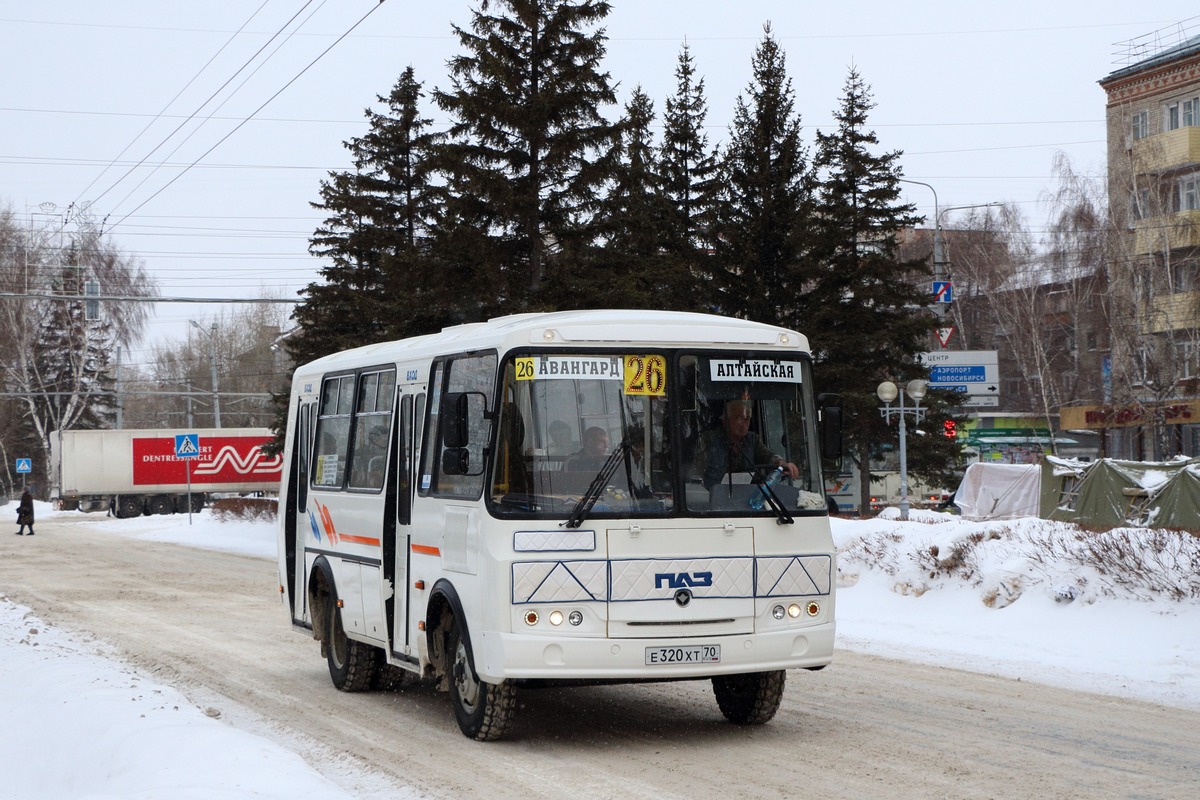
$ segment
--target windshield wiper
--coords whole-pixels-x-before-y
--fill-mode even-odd
[[[749,471],[753,484],[758,490],[768,506],[776,513],[778,524],[794,524],[794,519],[787,510],[785,505],[774,491],[773,487],[767,481],[767,477],[770,473],[764,473],[760,478],[756,468]]]
[[[566,521],[562,524],[569,528],[578,528],[609,483],[612,476],[630,449],[631,443],[627,440],[623,440],[613,451],[599,470],[586,491],[580,498]]]

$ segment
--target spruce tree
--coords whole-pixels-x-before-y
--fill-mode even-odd
[[[898,254],[897,232],[920,222],[912,205],[900,202],[900,151],[877,154],[878,137],[866,128],[868,113],[874,105],[868,88],[856,70],[851,68],[839,109],[835,114],[837,131],[817,134],[816,166],[819,174],[814,222],[817,238],[808,262],[806,288],[799,302],[797,321],[810,337],[817,357],[815,373],[818,391],[840,393],[845,413],[847,451],[867,476],[872,445],[891,437],[881,422],[875,388],[884,379],[904,381],[927,374],[915,361],[916,354],[925,349],[936,319],[925,310],[929,301],[928,266],[923,260],[901,261]],[[868,500],[869,484],[864,479],[861,484],[863,508]]]
[[[615,166],[612,182],[598,207],[596,231],[599,238],[584,277],[587,307],[665,307],[660,303],[678,277],[668,269],[672,263],[663,253],[663,233],[667,211],[661,187],[652,129],[655,116],[652,99],[638,86],[632,93],[621,122],[618,149],[612,156]]]
[[[492,305],[510,311],[547,307],[547,287],[570,280],[586,243],[599,188],[608,176],[601,154],[612,152],[615,127],[601,116],[601,109],[615,101],[609,75],[599,67],[606,50],[604,31],[594,27],[610,13],[610,4],[601,0],[481,0],[468,30],[454,26],[464,52],[449,61],[451,89],[434,93],[438,105],[453,117],[450,142],[441,151],[450,196],[442,226],[441,252],[455,268],[472,270],[481,280],[469,284],[482,314]]]
[[[676,67],[676,93],[666,100],[663,140],[660,152],[660,167],[663,195],[668,206],[664,237],[665,252],[674,260],[680,279],[667,299],[673,309],[714,310],[709,293],[699,291],[703,280],[713,269],[710,256],[719,195],[718,163],[716,155],[709,147],[704,127],[707,115],[707,105],[703,78],[696,77],[694,60],[686,43],[681,50]]]
[[[430,131],[432,122],[420,115],[421,86],[410,67],[403,72],[388,97],[376,96],[386,108],[385,114],[366,109],[369,132],[344,143],[353,156],[353,170],[333,172],[320,184],[321,201],[312,205],[330,214],[310,239],[310,252],[328,262],[320,271],[323,281],[304,288],[304,299],[295,312],[300,332],[286,340],[289,352],[297,363],[360,344],[428,332],[438,323],[427,319],[427,310],[434,307],[426,295],[436,290],[441,273],[427,265],[429,227],[438,195],[431,176],[432,153],[439,135]]]
[[[732,315],[773,324],[803,324],[795,318],[795,297],[802,285],[801,257],[805,253],[812,215],[811,176],[800,134],[800,119],[794,108],[794,92],[786,71],[786,57],[768,26],[752,60],[753,78],[744,96],[738,97],[729,142],[724,151],[723,168],[725,202],[720,205],[717,245],[719,269],[715,283],[722,310]]]

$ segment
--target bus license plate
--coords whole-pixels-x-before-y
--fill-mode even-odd
[[[692,646],[669,646],[647,647],[645,651],[645,665],[686,664],[704,664],[720,662],[720,645],[696,645]]]

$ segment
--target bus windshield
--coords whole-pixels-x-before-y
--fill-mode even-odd
[[[826,512],[816,446],[809,361],[799,355],[675,351],[631,353],[553,352],[513,355],[504,365],[491,479],[490,505],[498,516],[564,519],[575,514],[583,497],[588,503],[588,516],[752,516]]]

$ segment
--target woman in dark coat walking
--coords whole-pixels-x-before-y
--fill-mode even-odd
[[[18,508],[17,519],[19,527],[17,535],[25,535],[25,528],[28,527],[28,535],[34,535],[33,524],[34,526],[34,514],[33,499],[31,494],[28,489],[25,489],[20,499]]]

